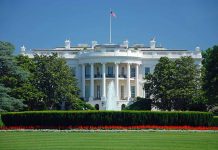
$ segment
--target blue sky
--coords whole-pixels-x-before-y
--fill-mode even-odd
[[[53,48],[57,46],[63,46],[65,38],[71,39],[72,45],[76,45],[80,43],[86,43],[90,44],[92,40],[96,40],[100,43],[108,43],[109,39],[109,11],[111,7],[118,17],[112,19],[112,43],[120,43],[124,40],[128,39],[130,44],[141,43],[148,45],[150,39],[155,36],[157,40],[157,43],[167,48],[173,48],[193,50],[196,46],[200,46],[202,49],[206,49],[218,43],[218,0],[0,0],[0,40],[4,41],[8,41],[14,44],[16,48],[16,54],[23,44],[29,49],[40,48]]]

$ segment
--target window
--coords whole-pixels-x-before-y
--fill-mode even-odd
[[[97,85],[97,99],[100,99],[100,85]]]
[[[90,77],[90,73],[91,69],[90,71],[90,66],[85,66],[85,75],[86,77]]]
[[[125,74],[125,70],[123,66],[121,69],[121,75],[124,75]]]
[[[95,78],[97,78],[101,77],[100,70],[99,66],[96,66],[96,73],[94,75]]]
[[[119,77],[126,78],[125,72],[125,68],[123,67],[121,67],[121,75],[120,73]]]
[[[86,85],[85,88],[85,97],[88,98],[90,97],[90,85]]]
[[[135,96],[135,86],[131,86],[131,97],[134,98]]]
[[[113,66],[108,66],[108,75],[113,75]]]
[[[135,77],[135,68],[133,67],[131,67],[131,77]]]
[[[145,67],[145,75],[148,75],[150,72],[150,68],[149,67]]]
[[[121,85],[121,93],[120,91],[121,95],[121,99],[124,99],[124,87],[125,86]]]
[[[97,65],[96,72],[97,70],[97,75],[101,74],[100,73],[99,68]]]

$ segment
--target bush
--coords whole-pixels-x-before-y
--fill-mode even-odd
[[[132,104],[127,107],[126,110],[151,110],[151,99],[141,98],[142,97],[137,97],[136,101]]]
[[[185,126],[183,125],[192,126],[208,126],[208,124],[212,118],[212,114],[204,112],[161,112],[139,111],[34,111],[30,112],[18,112],[2,113],[2,119],[5,126],[38,126],[45,127],[68,126],[95,126],[116,125],[123,126],[144,125],[166,125]]]
[[[218,126],[218,116],[214,116],[210,123],[210,126]]]
[[[218,116],[218,106],[214,106],[210,111],[211,112],[216,116]]]
[[[1,113],[0,115],[0,127],[4,126],[4,125],[1,118]]]

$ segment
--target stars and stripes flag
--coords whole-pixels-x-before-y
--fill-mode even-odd
[[[116,16],[115,12],[112,11],[110,12],[111,16],[116,17]]]

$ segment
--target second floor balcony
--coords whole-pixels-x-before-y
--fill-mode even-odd
[[[127,75],[125,74],[119,74],[119,77],[122,78],[127,78]]]
[[[94,74],[94,78],[102,78],[102,74],[98,73],[96,74]]]
[[[113,74],[106,74],[106,77],[109,78],[114,78],[116,76]]]

